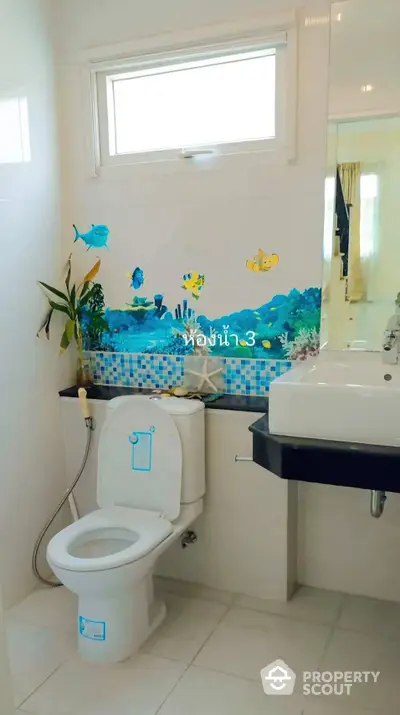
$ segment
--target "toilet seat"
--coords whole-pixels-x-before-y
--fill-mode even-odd
[[[78,520],[53,537],[47,548],[47,556],[49,563],[66,570],[83,572],[109,570],[138,560],[149,553],[173,532],[172,524],[158,512],[116,506],[110,508],[97,510]],[[79,550],[85,552],[85,546],[95,551],[98,544],[109,554],[97,556],[79,556]]]

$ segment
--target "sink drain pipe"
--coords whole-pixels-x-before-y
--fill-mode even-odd
[[[371,516],[375,518],[380,518],[383,512],[386,500],[387,499],[385,491],[377,490],[371,490],[370,509]]]

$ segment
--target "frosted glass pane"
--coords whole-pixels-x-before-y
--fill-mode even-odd
[[[174,70],[121,79],[113,80],[115,120],[115,137],[116,153],[131,153],[163,149],[271,138],[275,136],[275,82],[276,66],[274,53],[264,56],[197,67],[181,65]]]
[[[360,190],[361,198],[374,198],[378,196],[378,174],[362,174],[360,182]]]

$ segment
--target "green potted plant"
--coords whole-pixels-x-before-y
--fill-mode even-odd
[[[67,264],[67,269],[65,281],[65,292],[41,281],[38,282],[44,291],[49,304],[49,310],[37,334],[39,336],[44,329],[48,341],[50,337],[50,325],[54,311],[61,312],[66,318],[65,326],[60,343],[60,353],[64,353],[74,339],[78,355],[77,376],[77,385],[85,385],[91,380],[84,362],[82,320],[85,307],[95,297],[98,284],[93,282],[100,268],[101,262],[99,258],[91,269],[85,276],[80,284],[71,283],[71,271],[72,267],[70,254]],[[103,321],[103,328],[107,329],[107,324]],[[96,316],[97,323],[100,318]]]

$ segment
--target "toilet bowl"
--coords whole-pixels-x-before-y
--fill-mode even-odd
[[[205,487],[204,472],[204,416],[203,405],[173,398],[153,401],[143,395],[110,400],[106,421],[99,440],[97,499],[100,509],[85,516],[58,533],[50,542],[47,549],[47,559],[54,573],[65,586],[79,596],[78,635],[79,652],[83,659],[100,662],[115,662],[130,657],[160,624],[165,616],[165,604],[154,601],[152,577],[157,558],[189,527],[202,511]],[[188,501],[181,504],[181,496]]]

